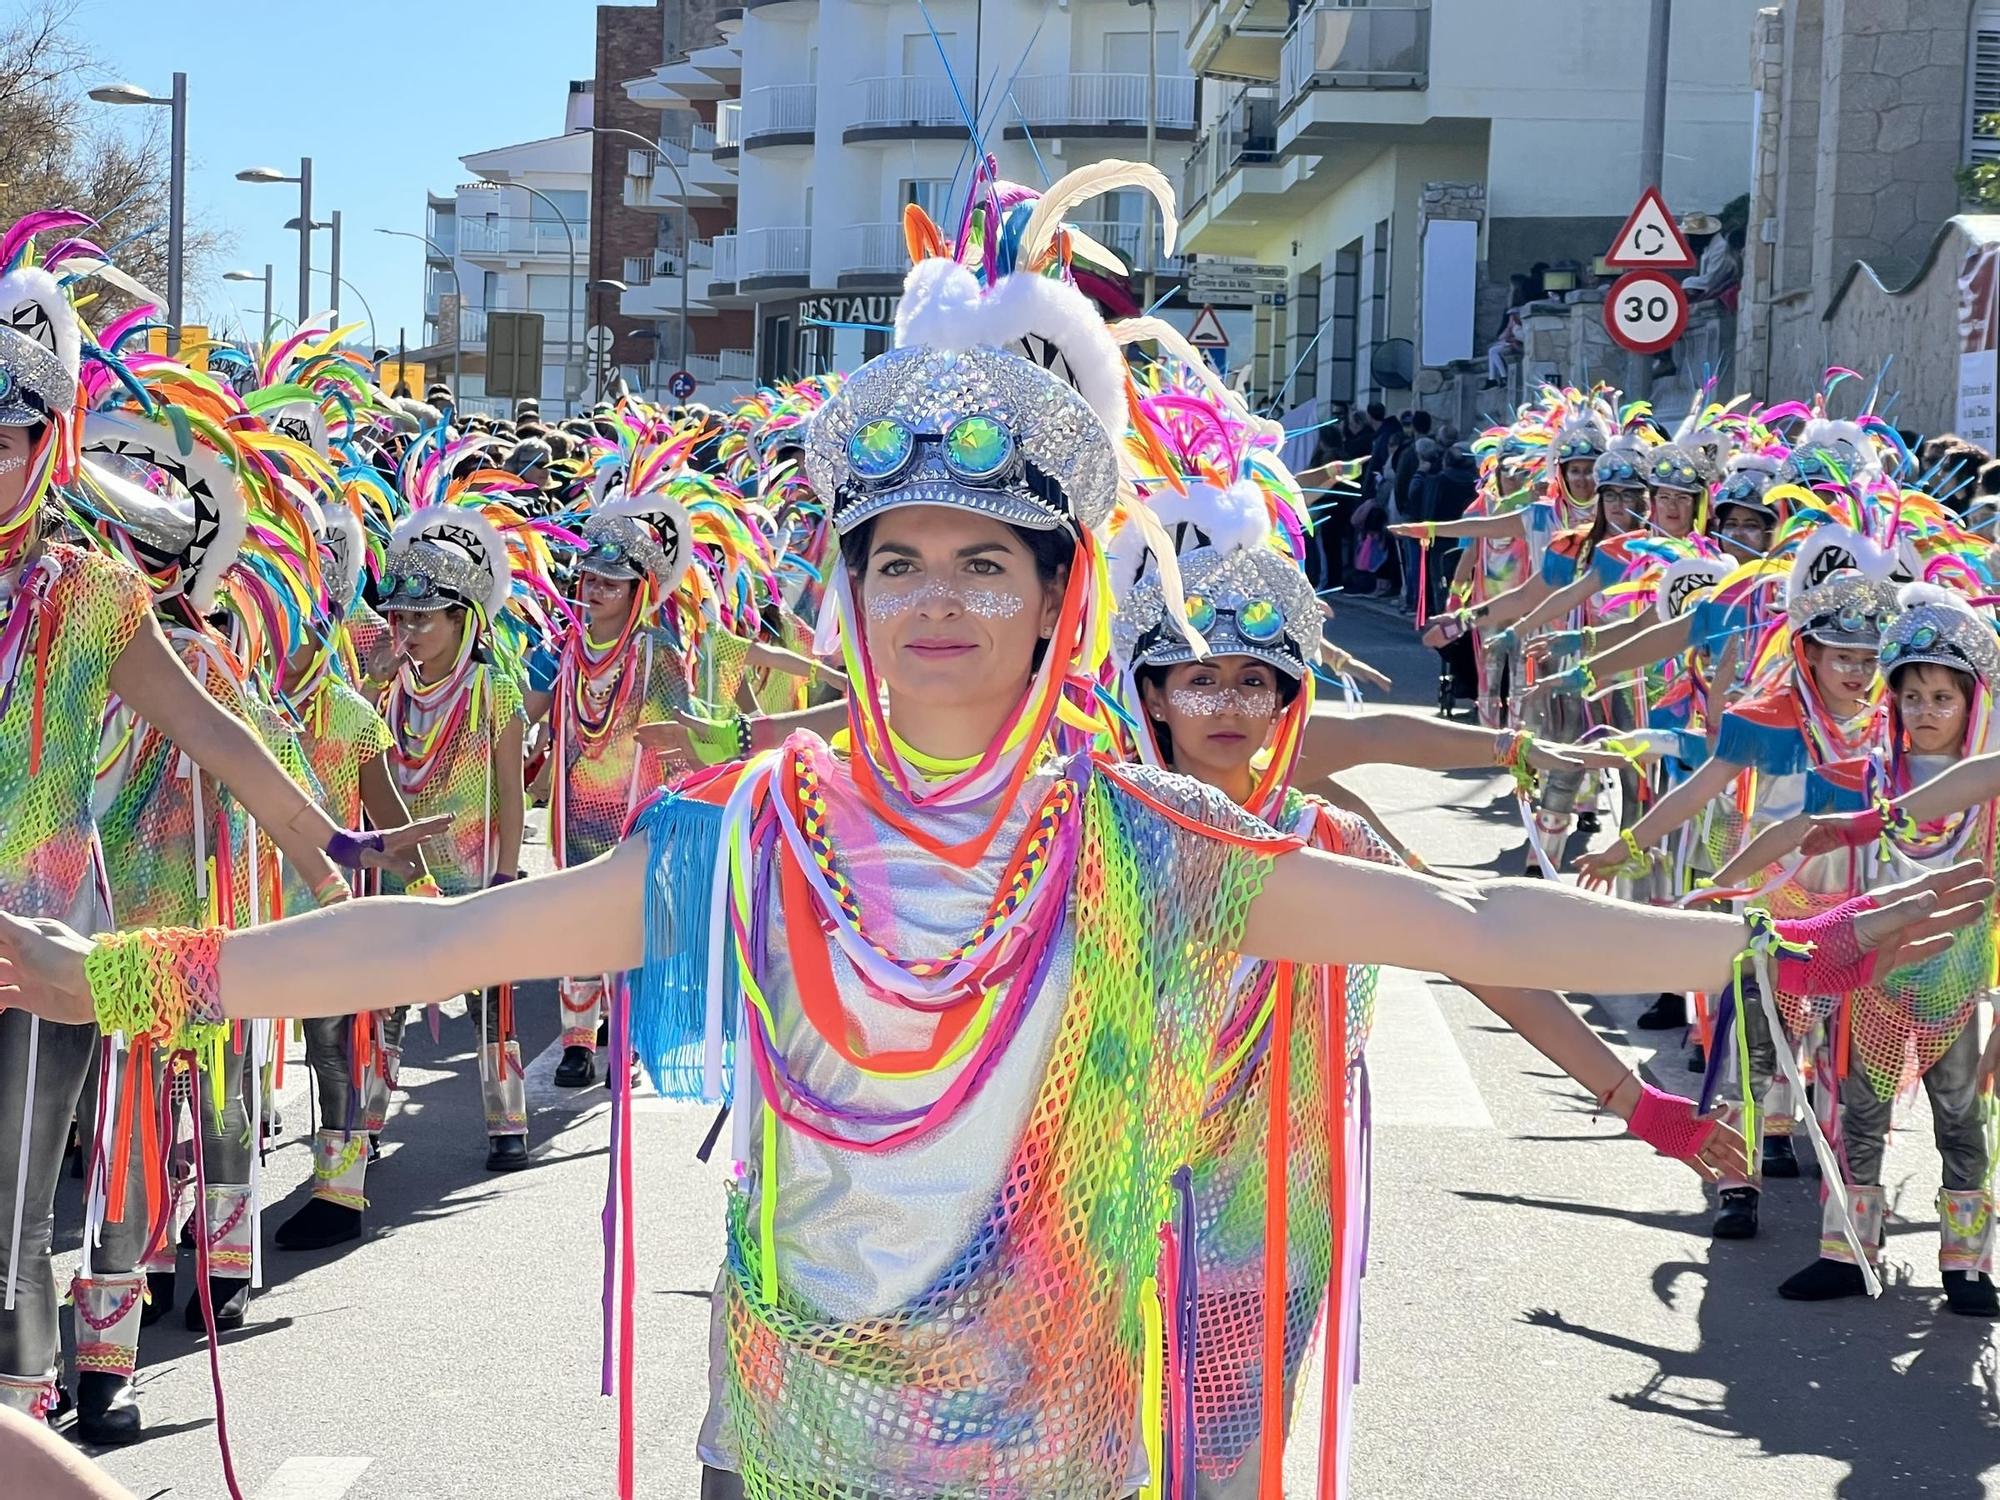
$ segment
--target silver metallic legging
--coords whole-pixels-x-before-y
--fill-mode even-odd
[[[24,1182],[19,1172],[24,1108],[27,1098],[32,1018],[20,1010],[0,1011],[0,1261],[5,1259],[18,1204],[22,1225],[19,1259],[11,1268],[0,1264],[0,1277],[11,1271],[16,1302],[12,1312],[0,1310],[0,1372],[33,1376],[53,1368],[58,1348],[57,1296],[52,1265],[53,1202],[68,1140],[70,1125],[100,1032],[93,1026],[40,1025],[36,1053],[33,1097],[27,1120],[29,1145]]]
[[[1922,1076],[1930,1100],[1936,1144],[1942,1159],[1942,1184],[1947,1191],[1968,1192],[1985,1188],[1989,1163],[1980,1115],[1977,1079],[1980,1052],[1972,1024],[1968,1024],[1945,1054]],[[1879,1187],[1886,1140],[1895,1099],[1881,1100],[1858,1065],[1841,1082],[1841,1114],[1844,1149],[1852,1184]]]

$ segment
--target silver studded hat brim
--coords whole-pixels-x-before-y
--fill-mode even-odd
[[[934,506],[973,511],[1013,525],[1035,530],[1067,529],[1069,521],[1035,500],[1003,490],[982,490],[950,483],[922,482],[872,494],[845,506],[835,506],[834,527],[844,535],[889,510],[914,506]]]
[[[0,425],[20,426],[48,420],[51,414],[68,414],[75,404],[76,382],[57,355],[44,344],[11,327],[0,325],[0,406]]]
[[[579,563],[579,571],[595,577],[618,582],[638,582],[643,576],[640,570],[630,562],[593,559]]]
[[[1305,666],[1297,651],[1286,644],[1257,643],[1246,640],[1234,631],[1226,616],[1218,616],[1217,620],[1203,636],[1209,648],[1206,656],[1198,656],[1183,635],[1169,625],[1154,641],[1142,644],[1133,659],[1133,668],[1154,667],[1164,668],[1231,657],[1244,657],[1258,660],[1296,681],[1304,679]]]

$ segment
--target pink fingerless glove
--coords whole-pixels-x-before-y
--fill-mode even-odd
[[[1830,832],[1836,837],[1842,847],[1855,848],[1866,846],[1881,837],[1888,825],[1881,807],[1875,807],[1864,811],[1815,820],[1817,826]]]
[[[1662,1091],[1640,1080],[1641,1095],[1626,1126],[1629,1134],[1651,1146],[1662,1155],[1681,1160],[1690,1160],[1696,1157],[1718,1127],[1715,1120],[1702,1118],[1695,1101]]]
[[[1839,996],[1864,986],[1876,969],[1877,951],[1862,951],[1855,928],[1856,919],[1879,905],[1872,897],[1861,895],[1816,916],[1768,922],[1768,928],[1782,945],[1776,954],[1775,980],[1779,991],[1794,995]]]

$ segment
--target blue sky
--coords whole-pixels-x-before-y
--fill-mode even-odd
[[[264,164],[295,175],[302,154],[314,158],[314,219],[337,207],[343,215],[342,277],[360,290],[379,320],[379,342],[393,347],[401,324],[413,346],[421,341],[421,245],[375,233],[377,227],[422,231],[426,188],[447,192],[465,176],[461,155],[560,132],[569,80],[590,77],[594,67],[594,0],[467,3],[463,0],[270,0],[262,6],[206,0],[82,0],[73,25],[103,60],[107,77],[164,95],[176,68],[189,74],[189,210],[224,239],[211,274],[186,289],[189,315],[251,329],[261,315],[262,283],[223,283],[221,270],[275,268],[274,308],[287,318],[296,310],[297,240],[281,226],[298,213],[297,187],[238,183],[236,170]],[[110,117],[139,118],[154,111],[90,104]],[[325,271],[329,236],[317,235],[313,265]],[[325,277],[314,277],[314,311],[328,306]],[[359,320],[361,307],[344,291],[343,318]]]

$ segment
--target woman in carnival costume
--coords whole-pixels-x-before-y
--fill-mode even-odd
[[[1179,1407],[1167,1412],[1183,1471],[1191,1453],[1195,1494],[1216,1497],[1275,1493],[1296,1382],[1324,1305],[1328,1307],[1330,1391],[1321,1427],[1322,1494],[1344,1493],[1350,1393],[1358,1370],[1358,1298],[1365,1233],[1368,1111],[1364,1051],[1375,1002],[1372,966],[1330,969],[1254,963],[1239,970],[1211,1069],[1189,1176],[1194,1249],[1183,1247],[1177,1273],[1193,1287],[1193,1326],[1180,1325]],[[1205,650],[1198,650],[1169,609],[1164,578],[1149,548],[1138,580],[1121,595],[1112,628],[1123,693],[1141,760],[1193,776],[1309,847],[1391,865],[1397,861],[1359,819],[1305,793],[1291,774],[1312,700],[1312,665],[1322,616],[1299,561],[1275,544],[1267,507],[1283,500],[1246,477],[1220,488],[1212,471],[1186,476],[1187,496],[1156,489],[1168,532],[1198,542],[1178,557],[1178,586]],[[1627,1087],[1628,1072],[1552,992],[1475,991],[1600,1099]],[[1226,453],[1233,414],[1215,412],[1213,424]],[[1186,442],[1169,432],[1161,446],[1184,453]],[[1721,1161],[1719,1137],[1708,1145],[1710,1161]]]
[[[775,755],[658,803],[614,853],[534,884],[436,904],[385,900],[240,934],[160,933],[86,941],[16,918],[0,923],[5,973],[19,1003],[71,1020],[146,1009],[170,1024],[214,1025],[273,1002],[307,1015],[353,1009],[356,995],[412,1001],[470,981],[636,968],[633,1039],[666,1093],[735,1097],[729,1252],[713,1304],[715,1395],[702,1453],[751,1496],[1116,1497],[1168,1478],[1160,1428],[1161,1228],[1174,1217],[1173,1170],[1189,1160],[1238,953],[1302,965],[1413,963],[1447,946],[1467,977],[1505,985],[1693,984],[1751,948],[1797,984],[1845,986],[1884,958],[1934,951],[1987,884],[1952,872],[1887,905],[1854,904],[1802,926],[1637,909],[1540,883],[1451,884],[1301,848],[1208,787],[1086,753],[1108,625],[1099,539],[1121,485],[1112,428],[1127,419],[1125,366],[1087,301],[1056,278],[1062,241],[1044,200],[988,288],[917,235],[894,351],[864,365],[812,422],[807,464],[843,542],[828,611],[856,684],[844,751],[801,734]],[[1610,1094],[1637,1134],[1678,1156],[1707,1146],[1713,1125],[1626,1077]],[[618,1217],[627,1373],[635,1228]],[[1050,348],[1077,384],[1012,351],[1029,338]],[[633,1484],[628,1405],[619,1490]],[[621,1107],[618,1151],[630,1153],[630,1111]]]
[[[104,925],[93,863],[92,791],[102,718],[112,694],[170,737],[199,765],[220,775],[325,901],[346,893],[329,851],[351,860],[393,858],[393,850],[367,852],[314,807],[250,731],[202,693],[154,623],[146,582],[126,563],[46,538],[52,519],[43,503],[78,480],[87,405],[125,386],[113,347],[138,317],[124,319],[86,342],[61,278],[103,273],[104,253],[88,241],[62,236],[89,223],[80,215],[52,212],[21,221],[0,238],[0,531],[0,795],[8,835],[0,851],[0,897],[10,910],[93,929]],[[0,1015],[0,1156],[21,1166],[0,1176],[0,1231],[8,1235],[6,1292],[0,1308],[0,1405],[41,1413],[54,1395],[57,1336],[51,1245],[54,1189],[80,1090],[100,1037],[94,1028],[54,1025],[12,1009]],[[125,1076],[150,1079],[153,1049],[181,1050],[182,1037],[145,1038],[114,1022],[134,1043]],[[25,262],[30,242],[38,234],[57,238],[39,267]],[[131,1387],[114,1372],[103,1394],[108,1407]],[[193,446],[175,435],[180,457]]]
[[[1971,1316],[2000,1317],[1994,1282],[1990,1144],[1983,1109],[1976,1020],[1994,969],[1991,917],[1962,929],[1948,952],[1821,1003],[1836,1006],[1821,1076],[1838,1080],[1840,1141],[1866,1258],[1858,1257],[1834,1227],[1823,1231],[1819,1259],[1783,1283],[1780,1294],[1795,1300],[1828,1300],[1876,1290],[1872,1266],[1882,1246],[1885,1211],[1881,1166],[1895,1100],[1923,1079],[1944,1177],[1937,1202],[1940,1224],[1939,1265],[1949,1310]],[[1888,732],[1867,763],[1854,768],[1870,805],[1861,812],[1791,822],[1769,830],[1718,881],[1761,868],[1802,847],[1807,852],[1854,853],[1863,886],[1872,887],[1970,856],[1993,866],[2000,760],[1992,751],[1993,688],[2000,679],[2000,650],[1992,618],[1946,588],[1912,583],[1899,593],[1900,614],[1883,634],[1879,657],[1888,681]]]
[[[430,877],[445,896],[460,896],[518,880],[525,813],[523,694],[500,623],[514,596],[514,574],[506,543],[495,524],[472,499],[455,492],[446,501],[416,507],[397,524],[386,555],[381,588],[382,611],[390,626],[398,666],[380,709],[392,737],[386,756],[399,791],[418,819],[446,818],[446,828],[422,845]],[[525,1082],[507,987],[467,984],[418,998],[431,1003],[450,993],[470,993],[479,1029],[479,1065],[490,1171],[518,1170],[528,1164]],[[405,1004],[390,996],[381,1039],[383,1076],[393,1090],[400,1060]]]
[[[356,685],[362,681],[349,625],[362,604],[367,544],[363,524],[341,500],[331,499],[311,510],[323,584],[324,613],[282,659],[276,689],[296,728],[321,807],[342,826],[400,827],[411,821],[388,758],[393,739],[384,718]],[[374,1016],[364,1010],[348,1017],[314,1017],[303,1022],[307,1056],[316,1087],[320,1122],[313,1138],[313,1188],[307,1204],[277,1228],[274,1241],[284,1250],[314,1250],[356,1239],[362,1231],[366,1175],[386,1114],[389,1090]],[[439,893],[420,864],[418,876],[404,887],[413,896]],[[288,905],[300,911],[297,878],[288,870]]]
[[[666,621],[693,560],[689,515],[672,493],[691,435],[641,445],[621,478],[582,520],[575,618],[559,637],[538,647],[528,658],[525,710],[530,722],[548,718],[555,757],[550,795],[550,846],[557,868],[570,868],[596,858],[619,842],[636,808],[668,779],[661,758],[638,743],[639,722],[666,720],[689,706],[689,655]],[[553,1078],[560,1087],[584,1087],[593,1081],[607,976],[565,979],[560,987],[563,1054]]]

